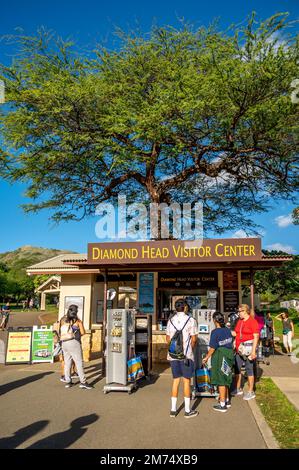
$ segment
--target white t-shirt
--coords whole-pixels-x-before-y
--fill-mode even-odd
[[[172,338],[176,331],[181,330],[184,326],[183,332],[183,341],[184,351],[187,358],[194,361],[194,355],[192,350],[191,339],[190,337],[198,334],[197,325],[196,320],[192,317],[190,317],[183,312],[177,312],[168,322],[166,332],[169,337]],[[167,359],[171,361],[172,359],[168,353]],[[183,325],[187,322],[186,326]],[[188,317],[189,321],[187,323]]]

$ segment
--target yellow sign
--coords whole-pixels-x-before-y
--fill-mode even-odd
[[[8,331],[8,338],[6,356],[6,363],[31,363],[31,344],[32,332],[31,330],[27,331]]]

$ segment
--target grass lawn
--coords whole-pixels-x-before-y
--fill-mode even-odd
[[[290,403],[286,397],[274,383],[270,378],[262,378],[256,386],[256,400],[265,418],[281,448],[290,449],[299,448],[299,413],[294,406]]]
[[[9,305],[12,312],[16,312],[21,313],[23,312],[22,306],[20,303],[17,307],[17,305],[13,303]],[[46,307],[46,311],[44,312],[58,313],[58,308],[53,304],[47,304]],[[32,311],[35,312],[36,310],[37,309],[33,308]],[[26,312],[29,310],[25,310]],[[40,311],[39,309],[38,311]]]

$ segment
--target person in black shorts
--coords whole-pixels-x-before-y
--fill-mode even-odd
[[[179,360],[171,358],[169,353],[167,358],[170,362],[173,378],[171,401],[171,406],[170,417],[177,417],[177,404],[178,392],[181,379],[183,379],[184,391],[185,413],[185,418],[197,417],[198,413],[197,411],[191,410],[191,379],[194,374],[194,357],[193,350],[196,344],[197,338],[197,327],[195,319],[185,313],[186,307],[186,303],[184,299],[178,299],[175,304],[175,308],[176,314],[169,319],[167,326],[167,342],[169,345],[176,331],[182,330],[183,340],[183,344],[185,359]]]

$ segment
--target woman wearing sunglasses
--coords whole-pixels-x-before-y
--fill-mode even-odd
[[[248,305],[244,304],[239,306],[239,319],[235,328],[232,334],[235,338],[235,350],[236,348],[235,365],[236,390],[232,392],[232,395],[243,395],[243,390],[241,387],[242,378],[241,371],[243,364],[245,364],[245,370],[247,374],[248,382],[248,392],[243,397],[244,400],[250,400],[255,398],[254,388],[255,380],[256,362],[257,352],[256,352],[259,340],[259,326],[257,321],[252,316]]]

